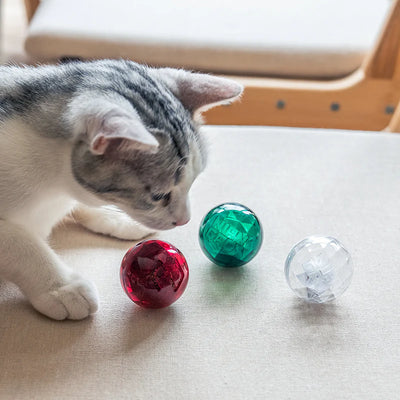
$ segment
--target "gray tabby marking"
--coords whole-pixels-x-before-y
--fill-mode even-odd
[[[162,82],[153,80],[145,66],[128,61],[105,60],[89,63],[73,62],[59,66],[49,66],[41,67],[39,74],[35,67],[25,67],[25,71],[14,81],[11,93],[9,85],[0,83],[0,120],[11,117],[16,114],[35,126],[40,133],[50,137],[58,134],[67,138],[70,134],[70,130],[59,117],[72,97],[88,91],[92,92],[94,96],[98,95],[117,94],[129,101],[139,114],[140,118],[150,130],[159,130],[169,135],[176,148],[177,154],[182,158],[188,152],[182,132],[192,131],[190,113],[183,107],[181,103]],[[0,74],[9,74],[11,67],[0,67]],[[57,122],[57,130],[52,129]]]

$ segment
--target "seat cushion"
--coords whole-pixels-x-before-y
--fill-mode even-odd
[[[88,58],[111,58],[122,57],[154,65],[167,65],[216,72],[267,75],[317,77],[334,77],[348,74],[359,66],[365,54],[372,47],[391,2],[379,0],[364,1],[360,0],[326,0],[318,2],[314,0],[248,0],[244,2],[205,0],[154,0],[144,1],[122,0],[107,1],[89,0],[45,0],[41,4],[30,26],[26,42],[26,50],[31,56],[42,60],[68,56]]]

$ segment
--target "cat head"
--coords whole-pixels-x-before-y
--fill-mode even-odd
[[[106,203],[116,205],[137,221],[153,229],[162,230],[185,224],[190,218],[188,192],[197,175],[204,169],[206,162],[206,152],[197,117],[207,108],[239,98],[243,88],[231,80],[174,69],[152,69],[128,62],[111,62],[112,84],[108,91],[82,90],[70,104],[70,117],[74,117],[75,142],[72,155],[72,172],[79,184]]]

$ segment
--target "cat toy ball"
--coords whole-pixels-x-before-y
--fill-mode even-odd
[[[261,225],[256,215],[249,208],[237,203],[224,203],[210,210],[204,218],[200,226],[199,235],[200,246],[207,257],[216,264],[225,267],[237,267],[245,264],[255,257],[261,246],[263,238],[263,234]]]
[[[121,284],[124,290],[130,299],[138,305],[147,308],[163,308],[168,306],[178,300],[185,290],[188,282],[189,272],[186,260],[182,253],[174,246],[166,242],[159,240],[147,240],[139,243],[126,252],[121,264],[120,273]]]
[[[286,279],[291,289],[301,298],[306,301],[314,303],[324,303],[335,299],[345,292],[350,284],[353,273],[353,269],[351,257],[349,253],[337,239],[331,237],[317,236],[312,236],[303,240],[294,246],[289,253],[285,265],[285,271]]]

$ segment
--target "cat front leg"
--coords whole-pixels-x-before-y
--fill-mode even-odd
[[[112,206],[105,206],[97,208],[89,207],[81,204],[73,210],[72,215],[76,222],[93,232],[114,237],[123,240],[139,240],[155,232],[154,231],[138,223],[116,207]]]
[[[80,320],[95,312],[98,307],[98,299],[97,290],[93,284],[68,268],[46,243],[18,225],[0,219],[0,277],[15,283],[28,298],[36,310],[49,317],[58,320],[69,319]]]

